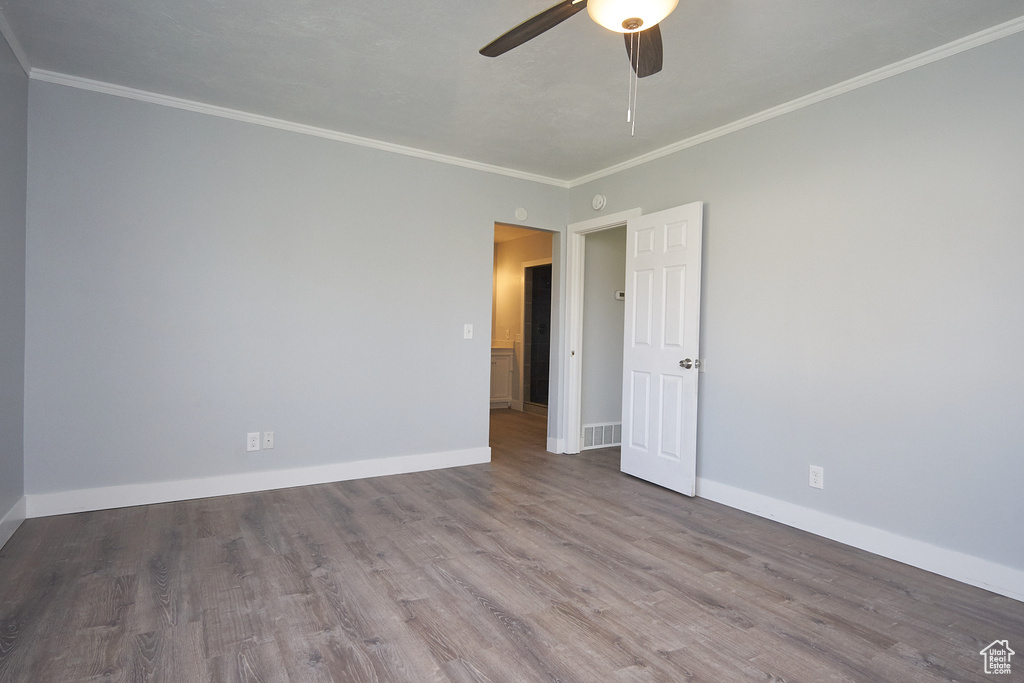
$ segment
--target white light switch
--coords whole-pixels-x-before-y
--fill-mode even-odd
[[[464,339],[473,339],[473,324],[464,324]]]

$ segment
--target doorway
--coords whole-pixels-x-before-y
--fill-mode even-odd
[[[624,313],[621,446],[621,471],[689,496],[695,495],[697,438],[698,375],[705,368],[699,356],[700,282],[703,223],[703,202],[692,203],[644,215],[637,209],[567,226],[566,238],[566,337],[561,349],[568,361],[561,391],[566,397],[558,453],[580,453],[582,437],[581,428],[583,293],[586,235],[624,224],[627,228],[625,309]]]
[[[552,269],[551,263],[539,265],[525,266],[523,280],[523,307],[524,311],[523,334],[523,386],[522,391],[524,411],[547,416],[550,364]]]
[[[584,323],[583,300],[585,265],[585,235],[627,225],[628,219],[641,216],[641,209],[637,208],[567,226],[565,238],[565,312],[559,353],[567,362],[560,380],[559,399],[560,432],[553,442],[551,451],[559,453],[579,453],[584,443],[584,437],[581,418],[582,386],[583,327]]]
[[[581,450],[618,446],[621,442],[622,418],[622,372],[625,293],[626,226],[617,226],[587,234],[584,240],[583,319],[581,359],[581,418],[582,435]]]
[[[491,382],[491,409],[507,408],[514,411],[535,413],[546,418],[549,400],[551,339],[552,335],[551,314],[557,302],[552,299],[553,272],[552,261],[554,232],[495,223],[494,233],[493,288],[491,344],[492,367]]]

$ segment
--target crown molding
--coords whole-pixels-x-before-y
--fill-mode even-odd
[[[566,189],[570,189],[632,168],[789,113],[1017,33],[1024,30],[1024,16],[1015,19],[917,55],[711,130],[573,180],[564,180],[470,160],[260,115],[75,76],[29,67],[27,58],[1,12],[0,28],[25,71],[31,79],[234,120],[331,140]]]
[[[26,53],[20,43],[17,39],[11,27],[3,13],[2,9],[0,9],[0,32],[6,40],[11,49],[26,75],[30,75],[31,69]]]
[[[1024,30],[1024,16],[1015,19],[920,54],[878,69],[706,132],[680,141],[588,175],[569,181],[568,186],[572,188],[639,166],[651,161],[812,105],[883,80],[1017,33]]]
[[[326,139],[470,169],[568,189],[567,181],[507,168],[349,134],[327,129],[165,95],[90,79],[34,68],[27,73],[31,79],[124,98],[233,120]]]

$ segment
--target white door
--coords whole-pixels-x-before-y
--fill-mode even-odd
[[[624,342],[621,471],[689,496],[695,495],[696,459],[696,428],[698,383],[700,283],[703,203],[696,203],[630,219],[627,223],[626,289]]]

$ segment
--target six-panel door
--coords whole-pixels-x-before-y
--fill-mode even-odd
[[[623,437],[621,452],[621,471],[688,495],[694,495],[696,467],[696,429],[699,351],[700,276],[702,232],[702,203],[698,202],[629,220],[627,226],[626,294],[623,371]]]

